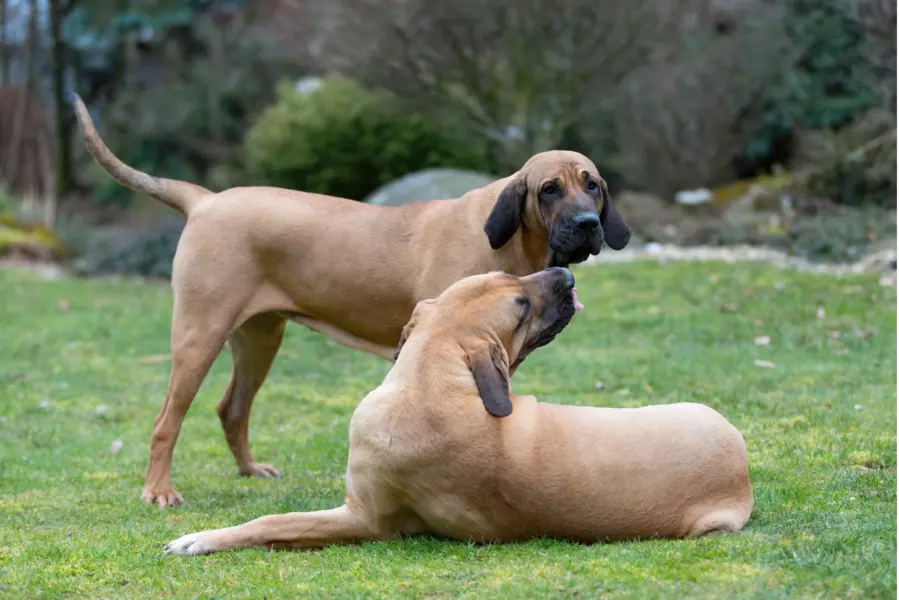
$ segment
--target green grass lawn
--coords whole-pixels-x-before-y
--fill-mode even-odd
[[[553,343],[530,357],[516,375],[513,388],[551,402],[631,407],[649,403],[704,402],[721,412],[743,432],[749,451],[756,504],[751,521],[741,534],[725,538],[584,545],[546,540],[507,546],[479,546],[425,537],[306,552],[241,551],[188,559],[162,555],[163,544],[188,532],[237,524],[267,513],[321,509],[342,503],[348,422],[355,406],[386,374],[388,363],[341,347],[319,335],[292,326],[272,372],[255,405],[251,439],[257,460],[273,463],[286,475],[281,480],[239,479],[214,411],[230,369],[227,351],[219,358],[186,419],[175,454],[174,479],[187,504],[164,512],[139,501],[151,425],[166,392],[170,364],[157,356],[168,352],[171,299],[169,287],[155,283],[69,280],[46,282],[19,270],[0,273],[0,597],[325,597],[444,596],[491,597],[633,597],[881,598],[896,597],[896,294],[869,276],[834,278],[749,265],[644,263],[575,268],[580,296],[587,307]],[[124,444],[118,453],[109,448],[116,439]],[[754,343],[767,335],[770,345]]]

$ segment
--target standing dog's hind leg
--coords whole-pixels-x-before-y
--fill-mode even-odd
[[[174,489],[171,479],[171,467],[174,448],[185,416],[205,376],[224,344],[228,331],[217,330],[212,319],[201,322],[189,320],[178,314],[177,307],[172,329],[172,367],[168,392],[163,406],[154,423],[150,446],[149,460],[141,499],[162,508],[177,506],[183,502],[181,495]]]
[[[237,463],[240,474],[247,476],[276,477],[281,474],[271,465],[255,462],[252,457],[248,440],[248,429],[252,402],[267,375],[282,341],[286,322],[285,318],[273,313],[264,313],[252,317],[232,334],[228,343],[232,356],[232,372],[227,389],[217,409],[228,445]]]

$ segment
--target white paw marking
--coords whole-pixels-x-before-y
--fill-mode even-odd
[[[173,541],[166,545],[164,554],[174,554],[182,556],[192,556],[214,552],[215,548],[209,539],[209,532],[198,532],[183,536]]]

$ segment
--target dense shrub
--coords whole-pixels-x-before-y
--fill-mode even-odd
[[[861,116],[854,122],[838,130],[807,131],[799,137],[797,161],[804,169],[801,185],[804,194],[833,201],[837,203],[856,206],[866,204],[896,207],[896,117],[887,110],[875,109]]]
[[[742,162],[748,168],[788,159],[794,135],[798,129],[829,129],[843,126],[880,101],[878,91],[873,84],[878,78],[868,56],[868,33],[864,25],[852,17],[847,10],[848,2],[821,2],[817,0],[785,0],[784,5],[787,9],[785,24],[789,36],[800,53],[794,68],[785,71],[777,83],[763,91],[765,107],[761,124],[743,151]]]
[[[865,253],[879,245],[881,240],[894,240],[896,228],[896,213],[873,207],[865,207],[858,209],[846,207],[837,207],[830,210],[796,220],[788,233],[789,250],[796,255],[819,261],[854,261],[860,259]]]
[[[75,272],[80,275],[129,274],[157,278],[170,279],[173,259],[184,225],[184,218],[173,216],[164,220],[157,225],[127,238],[120,235],[117,243],[111,243],[95,249],[75,264]]]
[[[431,167],[483,169],[486,153],[475,145],[462,143],[450,132],[422,116],[406,112],[387,93],[368,90],[350,80],[338,77],[328,77],[312,92],[299,92],[287,85],[280,86],[278,103],[265,111],[247,135],[246,146],[249,165],[254,175],[273,185],[359,200],[382,184],[393,180],[409,172]]]
[[[112,100],[97,103],[99,125],[108,144],[125,162],[141,170],[170,178],[187,180],[216,189],[248,183],[241,172],[244,137],[249,126],[262,111],[274,101],[277,81],[301,74],[301,65],[251,23],[237,20],[223,28],[202,21],[193,24],[189,33],[190,45],[198,51],[186,60],[179,46],[162,44],[145,52],[128,67],[133,74],[116,92]],[[132,196],[131,192],[113,181],[89,161],[88,176],[95,189],[94,199],[102,203],[127,204]],[[82,144],[75,144],[84,155]]]

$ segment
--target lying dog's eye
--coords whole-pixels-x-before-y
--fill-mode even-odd
[[[520,326],[524,321],[530,311],[531,307],[530,300],[526,297],[518,297],[516,300],[517,304],[522,308],[519,323]]]
[[[596,191],[598,187],[598,186],[595,181],[590,180],[587,184],[587,189],[590,191]]]
[[[544,195],[558,195],[560,192],[560,187],[556,184],[551,182],[544,185],[543,190]]]

